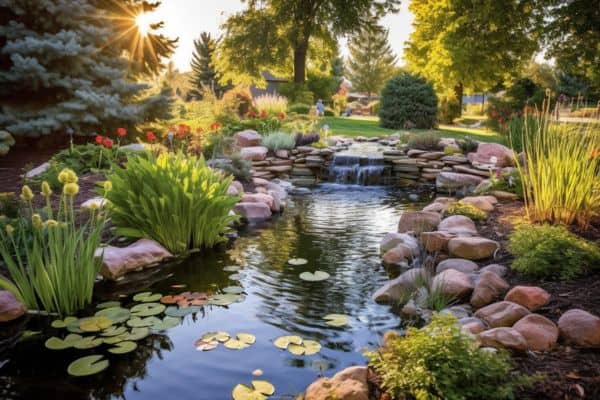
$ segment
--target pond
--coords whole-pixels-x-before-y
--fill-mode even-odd
[[[388,307],[374,303],[370,295],[390,277],[380,263],[378,244],[384,233],[396,230],[398,219],[403,210],[416,208],[428,199],[423,194],[417,202],[408,201],[408,193],[397,188],[325,184],[312,190],[311,194],[292,196],[283,215],[268,223],[246,227],[231,247],[196,255],[177,265],[147,270],[141,280],[101,286],[98,291],[104,299],[119,299],[125,304],[131,304],[131,297],[124,296],[144,290],[168,294],[190,291],[206,292],[233,285],[243,286],[246,298],[227,307],[206,306],[198,313],[186,316],[180,325],[140,341],[136,350],[128,354],[114,355],[98,349],[53,351],[44,348],[44,340],[58,331],[47,327],[48,321],[31,317],[26,329],[43,329],[44,333],[19,342],[0,358],[0,398],[5,399],[167,399],[226,400],[231,398],[231,390],[238,383],[250,384],[252,378],[271,381],[277,389],[273,399],[293,398],[321,375],[331,375],[348,366],[365,363],[364,350],[377,347],[385,330],[399,328],[401,321]],[[246,332],[256,335],[256,344],[241,350],[229,350],[222,345],[211,351],[197,351],[193,343],[204,334],[211,331]],[[89,377],[71,378],[65,371],[72,360],[87,354],[106,354],[111,364],[105,371]],[[308,356],[297,356],[273,346],[273,340],[283,335],[296,335],[317,341],[323,346],[319,353]],[[349,325],[340,327],[328,326],[322,317],[331,313],[350,315]],[[328,272],[330,279],[317,282],[299,280],[299,273],[316,270]],[[298,257],[308,260],[306,265],[294,266],[287,263],[288,259]],[[244,267],[237,273],[222,268],[232,265]],[[252,377],[255,370],[262,370],[261,378]]]

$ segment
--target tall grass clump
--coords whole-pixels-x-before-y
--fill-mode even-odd
[[[286,112],[288,107],[288,101],[286,97],[273,94],[266,94],[259,96],[254,99],[254,104],[256,108],[259,113],[265,112],[269,115],[281,114]]]
[[[77,176],[72,170],[65,169],[59,173],[58,179],[63,186],[58,208],[53,209],[51,202],[52,190],[47,182],[43,181],[41,194],[47,204],[39,213],[33,209],[34,194],[28,186],[23,186],[21,198],[26,204],[23,216],[12,223],[8,223],[0,233],[0,253],[10,275],[10,280],[0,276],[0,288],[11,291],[27,308],[65,315],[71,314],[91,303],[94,282],[101,265],[100,259],[95,257],[95,252],[100,243],[105,217],[96,206],[92,209],[88,218],[83,224],[77,224],[73,204],[73,197],[78,193]],[[110,184],[106,184],[105,191],[110,190]]]
[[[106,198],[112,203],[112,221],[117,228],[117,234],[137,238],[152,238],[174,253],[181,253],[190,248],[210,247],[225,239],[223,234],[229,230],[228,225],[237,218],[228,214],[240,198],[226,194],[233,177],[226,177],[212,170],[207,166],[203,157],[185,156],[181,154],[164,153],[155,157],[137,157],[130,159],[125,169],[118,169],[108,177],[113,187]]]
[[[553,122],[547,106],[532,123],[532,118],[524,118],[521,136],[525,158],[524,166],[519,164],[519,172],[522,179],[524,198],[528,217],[533,221],[541,221],[567,225],[576,224],[584,228],[588,226],[593,215],[598,209],[600,202],[600,125],[587,124],[583,125],[572,125]]]
[[[268,134],[262,138],[262,145],[268,148],[269,150],[274,151],[282,149],[290,150],[294,148],[296,144],[296,140],[295,136],[285,132],[278,131]]]

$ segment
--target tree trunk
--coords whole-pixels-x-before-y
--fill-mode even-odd
[[[486,92],[482,93],[482,97],[481,110],[482,115],[486,114],[485,113],[485,99],[486,93],[484,93]]]
[[[294,83],[298,84],[302,84],[305,82],[306,72],[306,66],[307,50],[308,44],[304,45],[298,45],[294,50]]]
[[[462,82],[459,82],[454,88],[456,98],[459,104],[460,113],[459,117],[462,116],[462,108],[463,102],[462,104],[463,92],[463,86]]]

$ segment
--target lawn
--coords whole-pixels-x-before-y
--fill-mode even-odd
[[[369,137],[380,136],[386,136],[397,132],[397,130],[383,128],[379,126],[377,117],[324,117],[322,121],[322,126],[328,125],[331,135],[339,135],[352,137],[361,136]],[[504,138],[496,132],[483,128],[470,128],[448,125],[440,125],[436,131],[441,137],[461,139],[468,136],[474,139],[486,142],[503,142]],[[427,131],[415,129],[410,132],[422,132]]]

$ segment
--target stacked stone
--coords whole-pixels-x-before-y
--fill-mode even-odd
[[[309,146],[300,146],[291,151],[295,158],[291,175],[291,183],[299,185],[308,185],[315,184],[318,179],[322,178],[328,169],[334,154],[335,150],[330,148],[319,149]]]

